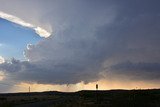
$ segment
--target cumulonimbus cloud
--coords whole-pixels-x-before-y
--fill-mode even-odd
[[[0,11],[0,18],[4,19],[17,24],[22,26],[25,27],[33,29],[40,37],[42,37],[46,38],[50,36],[52,34],[50,33],[46,30],[38,26],[36,26],[27,22],[26,22],[20,18],[17,17],[6,13]]]
[[[74,84],[83,81],[84,83],[95,81],[103,77],[99,74],[107,75],[106,78],[117,78],[118,77],[122,79],[125,78],[130,79],[130,77],[139,78],[142,80],[152,80],[157,76],[159,79],[159,74],[160,48],[158,47],[160,44],[160,32],[159,27],[160,23],[159,16],[159,2],[155,2],[151,1],[146,4],[147,0],[143,0],[139,2],[123,0],[119,2],[116,0],[112,3],[106,0],[90,2],[86,0],[77,1],[73,0],[67,1],[59,1],[49,0],[46,2],[43,0],[22,0],[23,2],[16,1],[16,3],[8,0],[6,10],[7,14],[8,4],[10,2],[13,10],[17,11],[23,9],[22,16],[16,14],[15,16],[23,17],[23,14],[27,18],[33,19],[32,23],[36,23],[36,21],[43,26],[46,22],[50,24],[52,28],[54,27],[55,31],[53,36],[35,45],[28,45],[24,53],[25,57],[30,61],[21,61],[14,59],[10,62],[6,62],[0,65],[0,70],[3,71],[9,75],[15,75],[14,78],[8,77],[9,78],[16,81],[31,81],[44,84]],[[44,35],[46,33],[39,27],[34,27],[33,25],[17,20],[22,25],[31,28]],[[33,5],[29,5],[23,6],[26,2]],[[123,63],[129,60],[132,63]],[[25,13],[30,12],[30,17]],[[119,66],[116,70],[114,65]],[[119,74],[124,74],[122,78]],[[143,62],[143,64],[139,64],[139,62]],[[14,11],[9,13],[14,14]],[[39,14],[36,17],[35,13]],[[33,9],[36,11],[32,13]],[[154,72],[152,68],[156,69]],[[15,3],[15,7],[12,3]],[[12,21],[16,21],[13,18]],[[38,4],[37,7],[34,5]]]

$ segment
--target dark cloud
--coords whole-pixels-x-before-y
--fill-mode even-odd
[[[30,61],[22,61],[12,60],[11,63],[4,63],[0,65],[1,70],[5,71],[12,75],[15,75],[17,81],[35,81],[39,83],[74,84],[82,81],[87,82],[95,81],[101,78],[99,74],[107,68],[110,68],[114,75],[120,71],[124,74],[122,75],[131,76],[138,72],[142,76],[147,75],[146,78],[151,79],[155,77],[148,75],[148,72],[151,72],[158,77],[159,72],[160,48],[158,47],[160,44],[160,26],[160,17],[158,1],[157,2],[149,0],[135,1],[130,1],[125,0],[119,1],[108,1],[106,0],[102,2],[100,1],[88,1],[63,3],[56,1],[57,2],[50,1],[46,2],[46,5],[50,11],[42,11],[42,13],[46,15],[40,18],[47,20],[56,31],[52,35],[52,36],[39,42],[37,45],[33,45],[27,46],[30,48],[25,50],[25,57]],[[131,62],[122,63],[129,59]],[[132,62],[144,62],[142,63],[130,63]],[[105,64],[107,61],[111,65]],[[56,4],[58,6],[51,6]],[[41,1],[36,3],[42,3]],[[116,63],[120,63],[116,65]]]
[[[127,78],[131,78],[135,80],[159,80],[160,74],[160,63],[155,63],[139,62],[135,63],[128,61],[124,62],[122,62],[115,65],[110,66],[112,67],[107,68],[112,72],[118,75],[118,74],[123,75],[125,75],[129,77]]]

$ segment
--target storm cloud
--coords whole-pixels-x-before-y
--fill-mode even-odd
[[[155,63],[139,62],[135,63],[128,61],[124,62],[122,62],[115,65],[110,66],[108,69],[112,72],[116,74],[123,75],[127,75],[131,78],[129,79],[138,80],[156,80],[156,81],[158,80],[159,82],[160,72],[160,63]]]
[[[135,72],[137,72],[146,78],[153,79],[154,77],[143,71],[149,72],[154,75],[159,74],[160,50],[160,25],[160,12],[159,1],[143,0],[139,1],[137,0],[133,1],[121,0],[122,1],[114,0],[103,0],[99,1],[83,0],[80,1],[76,0],[71,0],[67,1],[63,0],[46,0],[48,1],[37,0],[33,1],[15,0],[14,4],[18,6],[16,7],[9,6],[9,10],[3,6],[0,8],[5,12],[12,13],[17,10],[14,15],[24,19],[28,22],[38,25],[49,30],[51,26],[53,32],[51,36],[41,41],[35,45],[28,45],[24,52],[24,56],[29,61],[19,61],[14,59],[9,62],[7,62],[0,64],[0,70],[1,70],[11,75],[15,75],[16,78],[12,79],[16,81],[30,81],[49,84],[74,84],[83,81],[86,83],[96,81],[101,78],[101,72],[106,73],[109,71],[114,74],[118,71],[122,72],[124,76],[129,77],[134,75],[137,76]],[[36,5],[23,6],[24,13],[19,11],[16,9],[21,8],[24,3],[31,3]],[[25,14],[26,11],[31,11],[29,16]],[[7,0],[2,0],[1,2],[6,3]],[[131,61],[128,63],[122,63],[127,61]],[[34,8],[33,12],[30,10]],[[144,62],[142,64],[138,62]]]

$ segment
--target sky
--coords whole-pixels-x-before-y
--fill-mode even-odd
[[[0,83],[1,92],[15,92],[26,91],[30,85],[32,91],[44,91],[48,90],[69,91],[73,91],[89,89],[95,89],[95,84],[99,84],[100,89],[104,90],[109,89],[121,89],[150,88],[159,88],[160,76],[160,25],[160,6],[159,8],[160,1],[156,0],[136,0],[132,1],[124,0],[58,0],[16,0],[12,1],[8,0],[0,0],[0,70],[1,72]]]
[[[42,37],[36,36],[38,35],[31,30],[33,29],[24,28],[18,25],[3,19],[0,19],[0,36],[1,34],[0,42],[1,46],[0,44],[0,55],[4,57],[4,58],[9,60],[9,59],[14,57],[15,58],[21,60],[25,60],[24,55],[23,57],[23,52],[27,45],[28,44],[35,44],[42,39],[40,38]]]

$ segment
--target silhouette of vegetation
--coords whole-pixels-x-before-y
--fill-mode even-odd
[[[24,107],[28,104],[28,107],[34,107],[35,105],[39,107],[160,107],[160,90],[156,89],[152,90],[119,90],[99,91],[82,91],[70,93],[54,92],[31,93],[25,93],[5,94],[1,94],[0,97],[0,107],[23,107],[23,105],[25,105]]]

